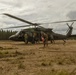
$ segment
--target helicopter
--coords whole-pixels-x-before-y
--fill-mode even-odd
[[[34,26],[34,28],[30,28],[24,29],[9,37],[10,40],[19,41],[24,41],[27,45],[29,41],[30,42],[32,43],[32,44],[36,42],[41,41],[41,32],[44,32],[48,34],[48,40],[50,40],[52,44],[54,41],[55,40],[63,40],[65,44],[67,42],[65,40],[71,36],[73,28],[72,26],[74,23],[74,21],[76,21],[76,20],[75,20],[62,21],[52,22],[50,23],[59,23],[68,22],[72,22],[72,23],[69,27],[69,24],[67,23],[68,28],[69,28],[66,35],[59,34],[52,31],[52,28],[45,28],[39,25],[43,24],[41,23],[33,23],[23,19],[17,17],[10,14],[4,13],[2,14],[5,15],[9,17],[13,18],[26,23],[30,25],[19,26],[11,27],[7,27],[10,28],[14,28],[25,27]],[[28,35],[28,37],[25,41],[24,36],[26,33],[26,38]]]

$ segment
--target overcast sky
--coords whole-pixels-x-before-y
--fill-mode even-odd
[[[67,20],[76,19],[76,0],[0,0],[0,28],[12,26],[23,25],[25,25],[25,23],[19,21],[12,18],[10,18],[4,15],[1,14],[4,13],[8,13],[16,16],[29,21],[39,23],[45,23],[49,22],[50,24],[50,22],[59,21],[63,21]],[[48,28],[48,27],[52,28],[51,27],[57,30],[59,29],[63,30],[63,29],[67,30],[68,26],[67,28],[66,24],[61,24],[57,25],[59,24],[55,24],[49,25],[48,24],[43,26]],[[75,24],[74,23],[73,27],[76,28]],[[75,33],[75,31],[72,32]]]

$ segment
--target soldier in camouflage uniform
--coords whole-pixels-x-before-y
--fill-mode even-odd
[[[54,39],[53,34],[50,34],[50,41],[51,43],[55,43]]]
[[[43,42],[45,48],[45,45],[49,46],[48,45],[48,35],[46,33],[42,32],[41,34],[41,38]]]
[[[25,32],[24,37],[24,41],[26,45],[28,42],[28,36]]]

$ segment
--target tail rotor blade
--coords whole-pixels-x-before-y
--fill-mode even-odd
[[[68,27],[70,27],[68,23],[66,23]]]
[[[74,23],[73,21],[71,25],[71,28]]]
[[[69,28],[70,28],[69,24],[67,23],[66,23]],[[69,29],[65,32],[68,33]]]
[[[65,32],[68,33],[69,29]]]

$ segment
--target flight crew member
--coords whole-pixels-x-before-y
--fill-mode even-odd
[[[41,38],[43,42],[45,48],[45,45],[49,46],[48,45],[48,35],[46,33],[42,32],[41,34]]]

